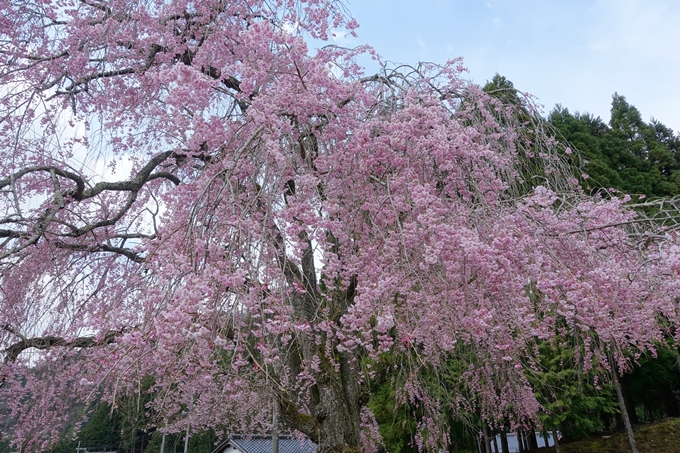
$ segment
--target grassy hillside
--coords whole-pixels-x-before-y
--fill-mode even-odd
[[[634,431],[639,453],[680,453],[680,418],[675,418],[637,426]],[[561,453],[626,453],[631,451],[625,432],[618,432],[609,436],[600,437],[561,445]],[[545,448],[532,451],[538,453],[553,453],[555,448]]]

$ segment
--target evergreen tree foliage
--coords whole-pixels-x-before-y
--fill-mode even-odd
[[[602,188],[613,188],[631,195],[643,195],[647,197],[665,197],[677,195],[680,191],[680,181],[678,153],[680,146],[680,140],[670,128],[655,120],[644,122],[638,109],[628,103],[624,96],[615,93],[612,100],[611,117],[608,125],[589,114],[571,113],[565,107],[557,106],[548,117],[549,122],[560,131],[561,136],[574,146],[583,158],[582,171],[589,176],[584,187],[593,193]]]
[[[100,451],[108,451],[117,450],[121,443],[121,427],[124,422],[119,412],[112,409],[109,403],[102,403],[95,412],[88,423],[77,436],[82,446],[90,447],[89,450],[95,448]],[[75,441],[73,443],[77,444],[79,442]]]
[[[568,109],[559,105],[548,115],[548,120],[575,149],[578,153],[571,160],[575,174],[582,173],[587,174],[588,178],[583,180],[584,188],[591,191],[596,191],[602,188],[617,188],[623,185],[620,174],[611,166],[607,151],[604,146],[604,138],[610,128],[598,117],[594,117],[590,114],[570,113]],[[580,163],[578,158],[583,159]]]
[[[513,82],[509,80],[505,77],[497,73],[496,73],[492,79],[483,86],[483,91],[492,96],[500,100],[505,104],[509,104],[519,106],[521,106],[523,103],[518,94],[518,92],[515,88]]]
[[[544,410],[540,417],[544,428],[558,427],[565,439],[574,440],[588,437],[591,433],[606,431],[606,421],[619,411],[612,386],[607,383],[597,384],[598,380],[596,373],[585,371],[577,364],[577,348],[572,345],[552,341],[540,343],[541,360],[540,367],[531,381]]]
[[[385,450],[391,453],[416,453],[417,449],[412,441],[415,436],[417,429],[417,425],[409,406],[408,404],[397,404],[397,393],[392,382],[385,380],[379,384],[374,384],[371,389],[371,395],[368,404],[376,419],[379,425],[380,433],[383,439]]]
[[[625,376],[622,380],[622,385],[631,405],[637,410],[634,416],[637,420],[649,422],[667,417],[680,417],[680,374],[678,368],[678,356],[676,351],[669,349],[660,349],[656,357],[648,355],[641,357],[632,373]]]

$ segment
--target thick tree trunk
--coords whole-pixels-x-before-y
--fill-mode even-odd
[[[317,444],[317,453],[344,453],[359,452],[361,447],[360,431],[361,409],[366,401],[366,393],[359,381],[358,374],[349,363],[349,358],[341,355],[339,371],[336,373],[332,364],[322,365],[322,371],[317,378],[317,382],[312,389],[312,400],[310,406],[311,415],[300,412],[295,404],[283,395],[279,395],[280,418],[289,428],[301,431]]]
[[[315,376],[315,382],[308,396],[294,395],[278,392],[279,420],[289,428],[298,430],[306,435],[318,445],[317,453],[341,453],[359,452],[361,448],[360,428],[362,407],[366,404],[369,395],[366,385],[360,382],[360,376],[358,368],[359,358],[349,353],[340,353],[334,349],[329,355],[324,346],[319,346],[313,338],[301,336],[297,338],[298,349],[288,359],[290,379],[293,383],[300,372],[302,363],[318,362],[318,367]],[[303,413],[301,406],[306,408]]]
[[[638,453],[638,452],[631,424],[619,380],[616,371],[614,371],[613,375],[618,401],[620,406],[621,414],[631,448],[631,453]]]
[[[349,365],[349,357],[340,357],[340,371],[337,376],[337,381],[332,375],[327,382],[319,383],[320,401],[315,410],[315,415],[320,424],[318,444],[318,453],[359,451],[361,446],[360,432],[361,412],[365,397],[362,393],[361,386],[358,379],[358,372]]]
[[[341,353],[335,349],[337,345],[327,343],[324,334],[300,334],[296,339],[296,346],[287,358],[289,382],[296,382],[302,370],[313,373],[315,381],[311,388],[311,398],[301,395],[291,395],[280,389],[275,390],[278,399],[280,420],[289,428],[299,430],[317,444],[317,453],[346,453],[359,452],[361,448],[360,426],[361,422],[361,410],[369,398],[366,385],[361,383],[358,366],[361,358],[350,353]],[[301,282],[306,292],[293,294],[290,301],[295,317],[306,320],[311,326],[317,323],[319,302],[322,298],[318,290],[312,244],[303,228],[299,235],[300,240],[307,243],[307,248],[303,254],[300,269],[287,258],[280,234],[275,234],[275,243],[280,252],[279,260],[281,268],[292,286]],[[329,311],[334,314],[333,321],[338,322],[352,303],[355,294],[356,278],[352,278],[348,287],[329,303]],[[272,231],[277,232],[278,228],[273,224]],[[306,407],[307,412],[302,412],[301,407]]]

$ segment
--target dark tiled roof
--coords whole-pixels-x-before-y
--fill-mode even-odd
[[[272,453],[272,440],[270,435],[232,435],[229,439],[218,446],[215,452],[222,452],[227,447],[231,445],[243,453]],[[279,453],[316,453],[317,445],[308,439],[296,439],[283,435],[279,435]]]

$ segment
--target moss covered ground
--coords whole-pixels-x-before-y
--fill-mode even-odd
[[[674,418],[636,426],[634,432],[639,453],[680,453],[680,418]],[[626,453],[631,451],[629,443],[625,432],[621,431],[608,436],[602,436],[580,441],[562,444],[560,446],[561,453]],[[551,453],[556,450],[552,447],[531,451],[537,453]]]

